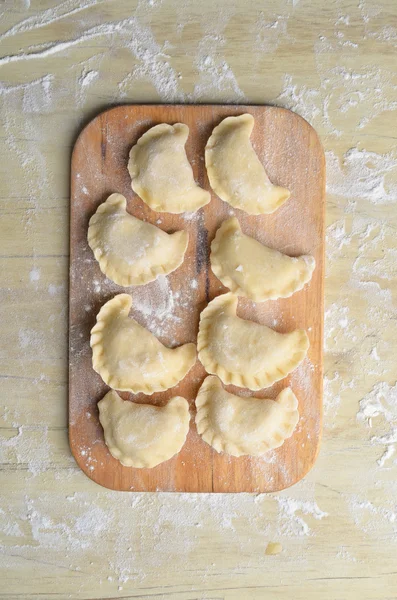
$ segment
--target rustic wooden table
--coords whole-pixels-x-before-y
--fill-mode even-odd
[[[363,599],[383,600],[396,598],[397,500],[395,445],[397,441],[397,399],[395,345],[397,335],[396,280],[397,175],[396,76],[397,8],[394,0],[342,0],[234,1],[184,0],[6,0],[0,3],[0,97],[2,118],[0,144],[1,341],[0,482],[0,597],[9,600],[36,598],[103,598],[248,599],[276,598],[348,600]],[[70,454],[67,437],[67,312],[69,173],[71,147],[82,126],[102,109],[117,102],[264,102],[289,107],[308,119],[322,137],[328,166],[325,403],[324,436],[318,463],[303,482],[274,495],[200,495],[116,493],[95,485],[79,469]],[[142,310],[170,310],[168,291],[160,286],[155,307],[142,297]],[[267,556],[268,542],[281,542],[282,554]]]

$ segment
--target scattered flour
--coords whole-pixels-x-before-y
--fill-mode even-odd
[[[314,535],[306,519],[321,520],[327,516],[312,498],[312,486],[298,484],[300,498],[244,494],[123,494],[108,491],[92,492],[75,492],[66,496],[57,490],[33,499],[26,495],[21,505],[0,510],[0,530],[15,553],[27,560],[33,560],[44,551],[50,552],[57,563],[76,571],[87,552],[94,563],[101,561],[100,577],[107,582],[125,585],[128,581],[141,582],[155,570],[166,564],[170,573],[189,567],[194,556],[197,568],[216,572],[217,564],[207,565],[205,547],[200,533],[203,528],[210,528],[214,535],[222,535],[223,543],[234,549],[235,567],[242,560],[253,567],[263,568],[267,559],[265,551],[270,540],[284,538],[283,546],[287,548],[290,540]],[[108,560],[103,560],[102,546],[99,542],[106,531],[109,538]],[[254,540],[256,549],[262,547],[263,552],[252,555],[251,551]],[[28,535],[35,543],[27,545],[24,538]],[[145,556],[144,569],[142,565],[141,556]]]
[[[346,496],[347,504],[356,526],[367,535],[387,537],[394,536],[397,532],[397,506],[393,498],[388,502],[386,506],[381,506],[377,503],[353,494],[350,496]]]
[[[338,159],[332,151],[327,152],[327,189],[329,193],[348,198],[364,200],[365,199],[375,204],[397,203],[397,155],[387,154],[380,154],[352,147],[343,157],[342,169]],[[393,180],[388,181],[388,176],[393,176]]]
[[[228,63],[221,58],[219,50],[225,43],[225,39],[219,35],[208,35],[203,38],[199,45],[196,61],[196,67],[199,79],[194,88],[193,93],[189,99],[193,100],[197,98],[205,98],[214,97],[214,89],[218,91],[215,97],[228,93],[230,98],[235,102],[241,101],[245,99],[245,95],[238,85],[236,78]]]
[[[290,384],[293,389],[299,389],[300,393],[304,397],[308,392],[312,383],[313,379],[313,375],[316,371],[315,367],[308,357],[306,357],[296,370],[290,375]]]
[[[277,499],[280,510],[279,517],[281,525],[280,531],[283,535],[292,536],[309,536],[313,533],[306,521],[299,515],[296,513],[302,513],[305,515],[309,515],[315,519],[320,520],[328,516],[328,514],[320,509],[315,501],[304,501],[286,497],[281,497]]]
[[[79,84],[84,87],[89,85],[97,79],[99,75],[98,71],[94,70],[86,71],[88,70],[84,69],[78,81]]]
[[[156,280],[147,286],[140,287],[133,290],[133,306],[134,310],[141,317],[140,322],[158,337],[167,337],[172,336],[176,326],[181,323],[181,317],[178,315],[179,309],[188,304],[188,290],[178,292],[172,291],[167,276],[159,276]],[[187,294],[184,302],[183,298],[183,294]]]
[[[41,352],[44,347],[44,334],[40,331],[28,328],[21,328],[18,333],[19,346],[21,350],[28,350],[32,352]]]
[[[38,282],[40,279],[41,274],[40,269],[36,268],[32,268],[32,269],[29,274],[29,278],[30,282]]]
[[[70,17],[94,5],[103,4],[104,0],[64,0],[55,6],[23,19],[11,27],[2,34],[2,40],[18,34],[34,31],[47,26],[65,18]],[[30,0],[23,0],[27,10],[30,6]]]
[[[378,417],[382,418],[388,423],[397,422],[397,384],[391,386],[384,382],[379,382],[360,402],[360,408],[357,414],[358,420],[365,422],[368,426],[372,426],[372,420]]]
[[[65,288],[64,284],[58,285],[58,286],[54,284],[50,284],[48,287],[48,292],[50,296],[55,296],[62,293],[63,292]]]
[[[391,444],[386,449],[381,457],[377,461],[377,465],[378,463],[379,467],[384,467],[384,466],[389,459],[394,455],[395,451],[395,446]]]
[[[29,426],[26,425],[18,427],[18,433],[9,439],[0,439],[0,453],[4,462],[16,462],[20,468],[27,468],[30,473],[35,476],[47,470],[51,460],[50,449],[48,438],[48,428],[45,426]]]
[[[179,91],[179,81],[177,73],[170,63],[169,56],[166,51],[167,45],[162,46],[156,41],[150,28],[146,27],[135,18],[128,20],[128,25],[130,30],[129,34],[130,38],[127,47],[135,59],[139,61],[137,65],[119,84],[119,93],[122,98],[128,96],[132,88],[141,81],[149,81],[157,92],[160,98],[167,101],[182,101],[185,95]]]
[[[340,137],[343,131],[349,131],[353,128],[364,130],[371,125],[372,121],[382,114],[396,109],[397,103],[389,85],[390,77],[390,72],[373,66],[364,67],[359,71],[338,64],[338,57],[334,66],[330,66],[329,55],[333,52],[337,58],[336,47],[345,46],[352,43],[348,40],[327,38],[321,35],[315,45],[315,54],[320,82],[319,86],[315,88],[310,88],[290,74],[285,74],[283,89],[277,99],[277,104],[290,108],[308,120],[313,125],[325,133],[334,137]],[[347,60],[347,64],[355,65],[352,60]]]
[[[271,53],[275,52],[281,43],[288,39],[287,27],[288,23],[289,15],[280,15],[275,19],[268,20],[264,13],[260,13],[255,26],[255,42],[262,53]],[[259,51],[258,54],[260,56]]]
[[[397,441],[397,382],[393,387],[385,382],[381,382],[376,384],[372,390],[360,401],[357,416],[358,420],[365,423],[369,428],[379,429],[377,425],[380,419],[383,433],[371,436],[371,443],[375,445],[387,446],[383,454],[378,460],[377,463],[379,467],[383,467],[395,453]],[[386,425],[386,433],[383,432]]]
[[[0,438],[3,463],[26,473],[23,496],[0,507],[0,530],[5,540],[0,548],[5,565],[19,566],[19,560],[38,561],[44,552],[55,557],[58,565],[76,574],[88,553],[101,568],[99,576],[105,585],[143,580],[164,564],[177,574],[194,560],[206,577],[216,574],[217,565],[206,565],[206,550],[199,533],[205,526],[219,535],[222,542],[235,549],[233,568],[252,566],[263,570],[265,549],[270,539],[300,540],[313,535],[329,515],[318,506],[313,490],[307,487],[301,496],[295,496],[296,486],[285,495],[266,496],[234,495],[120,494],[95,489],[66,496],[57,485],[74,489],[87,484],[67,453],[67,441],[56,474],[48,470],[55,464],[47,402],[65,403],[64,344],[54,344],[54,339],[66,339],[66,325],[53,333],[49,330],[65,311],[65,285],[57,280],[41,291],[52,307],[48,322],[36,323],[33,311],[22,319],[10,303],[9,318],[15,320],[15,362],[25,371],[33,364],[33,376],[25,373],[33,392],[38,395],[37,410],[28,416],[34,424],[22,425],[19,416]],[[371,425],[371,443],[384,450],[375,466],[377,470],[394,465],[397,436],[397,388],[384,380],[395,367],[392,349],[397,333],[391,281],[396,275],[395,226],[392,208],[397,199],[397,156],[391,140],[389,151],[380,153],[372,139],[382,114],[397,109],[391,73],[372,64],[356,67],[360,37],[389,50],[397,38],[396,29],[391,25],[380,28],[373,19],[379,9],[368,2],[359,2],[363,28],[355,39],[348,29],[355,15],[338,14],[328,31],[315,33],[306,41],[313,44],[319,86],[308,88],[304,71],[280,77],[277,104],[296,110],[318,129],[327,151],[328,189],[331,223],[327,231],[328,280],[338,276],[339,290],[333,286],[326,312],[326,351],[330,366],[325,381],[325,427],[329,436],[342,421],[341,407],[353,417],[358,406],[358,424],[351,434],[358,445]],[[5,192],[25,206],[19,234],[25,236],[27,253],[49,256],[66,250],[47,246],[41,225],[49,207],[59,210],[66,191],[54,164],[68,164],[70,150],[66,142],[81,117],[98,108],[98,99],[92,93],[106,75],[109,80],[100,102],[137,101],[150,95],[160,101],[251,101],[250,89],[263,75],[258,58],[254,72],[248,65],[241,84],[234,72],[227,26],[235,11],[231,2],[207,24],[204,15],[189,16],[190,4],[183,3],[174,30],[182,37],[185,27],[201,27],[190,56],[196,75],[190,87],[178,51],[152,25],[146,12],[161,9],[161,1],[140,2],[135,15],[112,22],[97,18],[106,0],[64,0],[48,8],[23,17],[0,36],[7,44],[20,35],[12,53],[0,59],[5,77],[17,62],[22,78],[0,84],[0,99],[8,155],[18,166],[18,181],[4,181]],[[186,298],[171,291],[166,278],[160,278],[150,289],[133,289],[136,317],[156,334],[172,340],[173,329],[180,321]],[[352,521],[365,533],[396,535],[396,509],[391,492],[390,501],[370,499],[375,473],[366,474],[366,497],[345,496]],[[277,52],[285,42],[294,43],[291,20],[286,13],[269,18],[262,12],[248,33],[261,59]],[[50,24],[56,24],[63,37],[30,47],[23,37],[37,40]],[[46,278],[33,259],[24,293]],[[301,385],[309,380],[312,367],[307,363],[294,374]],[[52,72],[54,56],[65,58],[65,69],[61,74]],[[84,47],[89,58],[80,64],[74,60],[76,47]],[[127,71],[122,73],[116,58],[123,52],[129,57]],[[44,484],[42,494],[33,498],[31,479]],[[109,563],[104,562],[101,541],[106,531]],[[356,207],[364,207],[372,216],[366,219],[356,216]],[[67,258],[58,258],[58,272],[66,274]],[[5,423],[18,413],[6,406],[3,417]],[[298,15],[305,3],[291,0],[290,5]],[[253,541],[263,548],[263,556],[252,555]],[[354,299],[359,295],[365,307],[365,320]],[[15,394],[28,384],[16,377]],[[56,427],[64,427],[64,417],[56,413]],[[30,0],[21,0],[17,8],[29,9]],[[354,560],[344,548],[338,558]],[[42,394],[44,383],[50,390],[45,401]],[[262,99],[273,100],[264,86]],[[115,587],[103,588],[110,598]],[[58,231],[66,225],[64,212]],[[197,289],[197,280],[191,280],[191,289]],[[142,556],[147,557],[147,565],[142,569]],[[69,33],[69,23],[79,24]],[[343,507],[335,501],[334,512]],[[94,288],[101,293],[99,281]]]
[[[0,58],[0,67],[9,64],[16,62],[42,59],[50,57],[81,44],[99,37],[107,36],[107,37],[125,33],[133,34],[133,27],[136,22],[134,17],[115,22],[106,23],[88,28],[84,33],[66,41],[59,41],[49,42],[41,45],[29,46],[26,51],[14,54],[4,56]]]
[[[342,546],[338,551],[336,557],[344,562],[349,561],[356,563],[358,562],[356,557],[351,554],[352,553],[348,551],[345,546]]]

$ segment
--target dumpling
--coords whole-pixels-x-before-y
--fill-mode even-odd
[[[307,255],[296,257],[290,257],[266,246],[242,232],[238,221],[234,216],[221,224],[211,245],[211,268],[220,281],[234,293],[239,296],[244,296],[259,302],[271,299],[285,298],[302,289],[306,283],[310,281],[315,265],[314,257]]]
[[[96,212],[90,219],[88,231],[88,242],[99,264],[101,271],[110,279],[120,286],[142,285],[154,280],[160,275],[166,275],[178,268],[183,261],[189,238],[188,233],[184,231],[178,231],[172,234],[168,234],[152,224],[144,222],[126,212],[127,201],[123,195],[115,193],[99,206]]]
[[[159,407],[147,404],[140,404],[128,401],[123,401],[115,391],[110,390],[98,404],[100,422],[104,431],[105,442],[112,456],[120,461],[123,466],[141,468],[151,468],[169,459],[180,451],[185,441],[189,428],[190,414],[187,400],[178,396],[171,398],[165,407]]]
[[[272,213],[286,201],[290,195],[289,190],[272,184],[269,179],[250,142],[250,137],[254,124],[254,117],[248,113],[243,115],[227,117],[214,129],[207,143],[205,151],[205,160],[209,181],[212,188],[220,198],[236,208],[243,210],[249,214],[255,215]]]
[[[128,169],[132,180],[131,184],[132,188],[152,210],[161,212],[180,213],[187,211],[193,212],[210,202],[210,193],[198,186],[195,182],[192,169],[186,156],[185,147],[189,132],[188,126],[181,123],[171,125],[163,123],[155,126],[150,129],[140,137],[136,145],[132,147],[129,157]]]
[[[102,378],[105,383],[114,389],[136,393],[142,392],[149,395],[157,392],[164,391],[174,386],[182,380],[196,361],[196,346],[192,342],[172,349],[165,346],[150,332],[128,316],[132,303],[132,298],[127,294],[119,294],[103,305],[97,316],[97,321],[91,332],[91,338],[90,342],[93,353],[93,368]]]
[[[207,372],[218,376],[225,385],[232,384],[237,386],[257,390],[271,386],[277,381],[282,379],[296,368],[305,357],[309,346],[309,340],[305,331],[301,329],[285,334],[279,333],[263,325],[237,317],[236,313],[238,301],[238,297],[231,293],[227,293],[217,297],[209,303],[200,316],[198,340],[198,355],[200,360]]]
[[[195,420],[198,432],[204,440],[218,452],[223,452],[237,457],[244,455],[259,456],[267,451],[281,446],[287,438],[291,436],[299,420],[298,403],[294,394],[289,387],[282,390],[275,401],[270,399],[242,398],[224,390],[220,381],[217,377],[211,376],[205,379],[199,391],[196,401],[197,412]]]

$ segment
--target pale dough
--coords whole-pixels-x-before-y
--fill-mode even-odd
[[[237,218],[233,217],[222,223],[211,245],[211,268],[220,281],[234,293],[239,296],[244,296],[259,302],[271,299],[285,298],[302,289],[306,283],[310,281],[315,265],[314,257],[307,255],[296,257],[290,257],[266,246],[242,232]]]
[[[136,393],[142,392],[149,395],[157,392],[164,391],[174,386],[182,380],[196,361],[196,344],[190,343],[172,349],[165,346],[150,332],[128,316],[132,303],[132,297],[127,294],[119,294],[103,305],[97,316],[97,323],[92,329],[90,342],[93,353],[93,368],[102,378],[105,383],[114,389]]]
[[[266,326],[237,317],[236,312],[239,298],[230,292],[217,297],[209,303],[200,316],[198,340],[198,352],[199,358],[207,372],[218,376],[224,384],[233,384],[237,386],[257,390],[271,386],[277,381],[282,379],[296,368],[305,357],[309,346],[309,340],[305,331],[300,329],[284,334],[275,331]]]
[[[288,199],[290,195],[289,190],[271,183],[250,142],[250,137],[254,124],[254,118],[249,113],[238,116],[226,117],[213,131],[207,143],[205,151],[205,161],[209,180],[212,188],[220,198],[234,207],[253,215],[266,214],[272,213]]]
[[[193,212],[210,202],[210,193],[198,186],[195,182],[192,169],[185,152],[185,145],[189,132],[187,125],[179,123],[172,125],[164,123],[153,127],[141,136],[136,144],[130,151],[128,167],[132,182],[132,189],[155,211],[175,213]]]
[[[115,391],[110,390],[98,404],[100,422],[104,431],[105,442],[112,456],[120,461],[123,466],[141,468],[151,468],[169,459],[180,451],[185,441],[189,428],[190,415],[188,401],[181,397],[176,396],[170,399],[165,407],[159,407],[147,404],[140,404],[129,401],[123,401]]]
[[[244,455],[259,456],[271,449],[280,447],[292,434],[299,420],[298,405],[297,399],[290,388],[286,388],[280,392],[276,400],[240,397],[225,391],[218,377],[210,376],[205,379],[199,391],[196,401],[197,412],[196,417],[197,430],[201,437],[218,452],[223,452],[237,457]]]
[[[189,238],[188,233],[184,231],[178,231],[172,234],[168,234],[152,224],[144,222],[126,212],[127,201],[123,195],[115,193],[99,206],[96,212],[90,219],[88,231],[88,242],[99,264],[101,271],[110,279],[121,286],[142,285],[154,280],[160,275],[166,275],[178,268],[183,261]]]

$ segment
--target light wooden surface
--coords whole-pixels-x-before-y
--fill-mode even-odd
[[[1,55],[15,58],[0,59],[2,124],[0,137],[1,345],[0,599],[65,598],[268,599],[393,600],[396,596],[396,455],[380,460],[387,447],[392,452],[396,417],[395,402],[397,318],[395,269],[397,158],[396,154],[395,55],[397,10],[394,0],[356,2],[308,0],[257,2],[172,1],[9,0],[0,4]],[[71,148],[82,125],[110,103],[121,102],[228,102],[274,104],[294,109],[316,128],[326,149],[328,173],[327,223],[328,227],[325,339],[325,410],[322,449],[314,468],[301,483],[280,493],[268,495],[125,494],[103,490],[84,475],[71,457],[67,437],[67,313],[69,176]],[[370,416],[369,400],[379,398],[371,428],[357,414]],[[268,542],[282,542],[283,552],[273,557],[265,554]]]
[[[103,112],[83,129],[74,147],[71,168],[70,278],[69,435],[72,451],[79,465],[90,478],[108,488],[129,491],[218,492],[274,492],[293,485],[312,468],[318,453],[321,434],[323,371],[323,303],[325,162],[322,147],[314,130],[298,115],[279,107],[241,106],[127,105]],[[316,260],[316,269],[310,284],[290,298],[265,303],[239,302],[239,313],[243,318],[264,324],[283,333],[303,328],[308,331],[310,346],[306,359],[292,375],[254,396],[273,398],[289,384],[299,400],[300,422],[293,436],[264,458],[244,457],[237,458],[217,453],[200,439],[192,418],[188,437],[180,453],[154,469],[135,469],[124,467],[107,451],[97,413],[97,403],[109,389],[92,369],[89,333],[100,307],[116,294],[126,291],[104,277],[87,243],[87,223],[102,201],[114,190],[128,198],[128,212],[168,231],[184,230],[189,232],[189,246],[182,266],[167,277],[166,284],[175,303],[176,320],[166,313],[162,318],[169,323],[166,336],[161,330],[160,340],[166,344],[179,345],[196,341],[200,311],[216,296],[227,291],[211,271],[209,260],[210,245],[220,224],[231,214],[236,214],[245,232],[271,247],[284,250],[291,255],[311,254]],[[225,116],[253,113],[255,126],[251,139],[272,181],[290,189],[291,196],[285,205],[271,215],[250,216],[239,210],[233,211],[213,193],[209,204],[194,215],[175,215],[152,211],[133,191],[125,162],[130,149],[149,127],[162,122],[184,122],[191,132],[185,149],[193,166],[196,181],[205,189],[210,189],[202,159],[206,142],[212,130]],[[124,399],[161,404],[177,394],[188,399],[194,416],[194,400],[206,374],[199,360],[177,387],[151,396],[122,394]],[[132,316],[143,325],[152,329],[159,310],[142,317],[138,298],[144,293],[152,304],[158,292],[159,282],[143,287],[129,289],[133,299]],[[242,394],[251,392],[229,386],[229,392]]]

